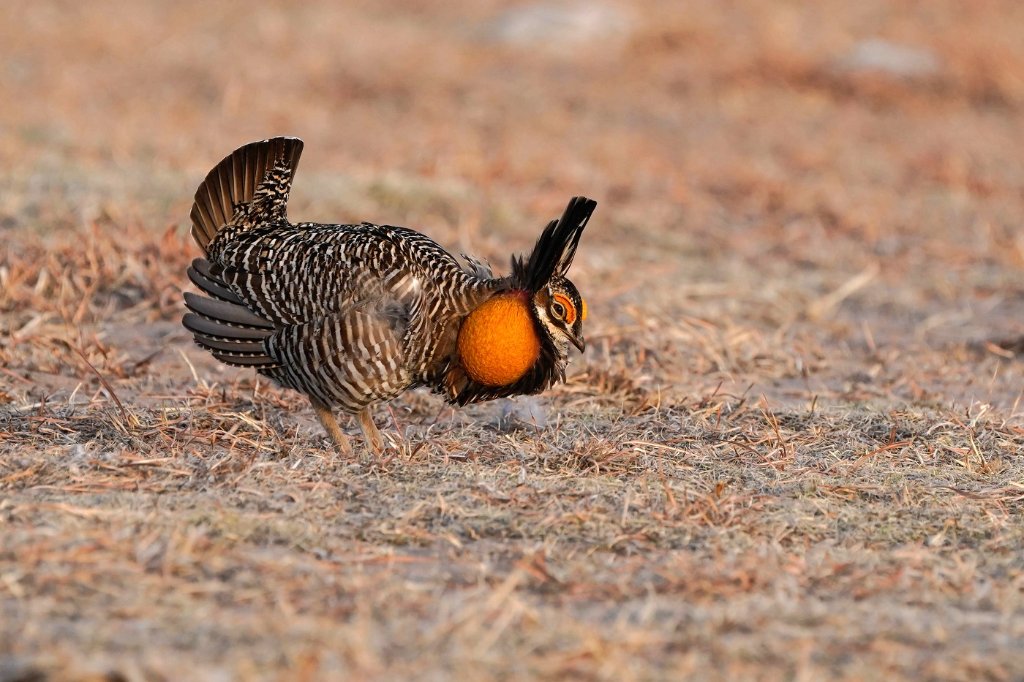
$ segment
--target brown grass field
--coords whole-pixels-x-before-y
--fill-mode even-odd
[[[1016,0],[639,3],[359,2],[73,2],[6,0],[0,38],[0,682],[84,680],[893,679],[1024,680],[1024,5]],[[192,193],[208,169],[238,145],[281,133],[307,141],[292,203],[293,219],[404,223],[505,270],[509,254],[529,249],[541,228],[577,192],[599,200],[572,273],[589,304],[587,355],[573,359],[567,383],[520,407],[494,402],[454,411],[428,392],[411,392],[376,414],[390,446],[385,457],[335,455],[303,397],[211,360],[180,326],[186,263],[198,253],[185,232]],[[508,410],[538,413],[544,425],[501,418]]]

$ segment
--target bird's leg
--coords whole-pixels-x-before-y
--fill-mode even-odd
[[[335,445],[340,454],[347,455],[352,455],[352,448],[348,438],[341,430],[335,417],[330,407],[313,398],[309,398],[316,414],[320,422]]]
[[[358,413],[358,418],[366,442],[373,450],[378,455],[383,451],[383,440],[379,431],[373,421],[369,408],[365,408]]]

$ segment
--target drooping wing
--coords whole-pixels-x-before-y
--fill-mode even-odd
[[[266,340],[267,354],[277,362],[278,368],[268,373],[285,385],[309,394],[330,405],[338,405],[352,412],[374,403],[391,399],[406,389],[411,382],[411,374],[405,366],[402,340],[405,322],[400,314],[379,303],[355,306],[317,321],[282,327]]]

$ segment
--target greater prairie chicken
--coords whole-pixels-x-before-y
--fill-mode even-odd
[[[584,197],[572,198],[560,219],[547,224],[528,259],[513,257],[509,277],[493,277],[488,266],[469,258],[464,266],[435,242],[412,229],[367,223],[344,225],[289,222],[285,211],[303,144],[300,139],[281,137],[245,145],[220,162],[199,186],[191,213],[193,237],[206,254],[188,267],[189,278],[206,296],[185,292],[184,326],[192,332],[196,343],[226,364],[251,367],[280,384],[306,394],[325,430],[340,450],[351,451],[331,408],[358,415],[366,442],[378,452],[383,446],[369,409],[417,386],[428,386],[458,405],[502,397],[538,393],[564,377],[569,342],[584,351],[582,324],[588,309],[576,288],[566,277],[581,235],[597,203]]]

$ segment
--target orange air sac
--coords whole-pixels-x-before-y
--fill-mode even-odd
[[[513,293],[495,296],[479,306],[463,321],[458,338],[458,350],[461,363],[467,374],[472,380],[487,386],[505,386],[513,383],[522,377],[539,358],[540,345],[530,313],[527,297]]]

